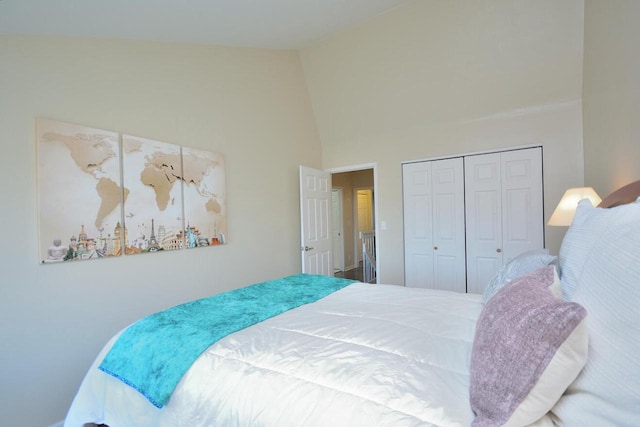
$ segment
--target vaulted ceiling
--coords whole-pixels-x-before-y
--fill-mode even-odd
[[[28,34],[80,36],[186,42],[234,46],[281,49],[300,49],[311,45],[333,34],[413,0],[0,0],[0,34]]]

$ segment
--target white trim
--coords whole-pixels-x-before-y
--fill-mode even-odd
[[[474,118],[466,121],[462,121],[459,123],[468,123],[479,122],[498,119],[508,119],[522,117],[547,112],[565,110],[571,107],[581,105],[581,100],[569,100],[563,102],[543,104],[521,108],[517,108],[513,110],[500,112],[482,117]]]
[[[332,222],[332,239],[334,239],[335,231],[339,231],[340,233],[340,255],[341,261],[337,264],[334,262],[333,268],[334,272],[342,271],[346,271],[345,265],[345,261],[344,223],[344,219],[343,196],[343,187],[334,187],[332,184],[332,198],[334,191],[338,193],[339,224],[337,224],[337,230],[335,222]],[[335,252],[335,247],[333,247],[334,251]],[[335,254],[334,255],[334,261],[335,259]]]
[[[61,421],[60,421],[49,426],[50,427],[63,427],[64,423],[64,420],[63,420]]]
[[[356,165],[348,166],[333,168],[328,169],[327,171],[333,174],[335,173],[352,172],[363,170],[372,169],[374,170],[374,182],[375,180],[377,166],[377,162],[372,162],[374,163],[369,163]]]
[[[465,157],[478,155],[498,153],[503,152],[514,151],[533,148],[543,148],[543,143],[536,143],[534,144],[530,144],[510,147],[506,147],[486,150],[466,153],[425,158],[421,159],[407,160],[401,162],[401,165],[408,164],[417,163],[426,161],[430,161],[448,159],[460,157]]]

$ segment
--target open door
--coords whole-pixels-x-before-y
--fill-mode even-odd
[[[303,273],[333,276],[333,271],[331,221],[332,212],[331,173],[305,167],[300,165],[300,198],[301,220],[301,241],[302,269]]]

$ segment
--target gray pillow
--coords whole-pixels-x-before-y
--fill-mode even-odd
[[[483,295],[483,300],[486,304],[505,284],[523,275],[546,266],[556,264],[557,257],[550,255],[548,249],[539,249],[525,252],[515,257],[502,267],[490,281]]]

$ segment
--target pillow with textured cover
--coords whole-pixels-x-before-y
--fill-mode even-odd
[[[573,221],[562,242],[559,254],[559,270],[562,286],[564,299],[571,300],[577,286],[581,281],[581,277],[586,264],[586,260],[592,250],[599,251],[596,242],[620,224],[636,220],[640,214],[640,203],[633,203],[607,209],[594,207],[587,198],[579,202]]]
[[[492,297],[507,283],[518,277],[551,264],[556,264],[557,257],[550,255],[548,249],[540,249],[525,252],[517,256],[504,265],[493,278],[489,281],[488,285],[483,294],[483,301],[486,303]]]
[[[470,392],[471,406],[476,416],[472,425],[476,427],[503,426],[525,426],[537,421],[548,412],[578,375],[587,360],[588,334],[586,324],[586,310],[577,303],[567,302],[554,296],[549,288],[554,282],[555,266],[547,266],[515,279],[500,290],[485,306],[477,322],[471,358],[470,375]]]
[[[640,204],[634,203],[609,209],[597,209],[597,213],[606,215],[608,222],[606,230],[593,240],[590,249],[582,262],[580,281],[572,300],[582,305],[589,313],[589,357],[584,369],[552,410],[559,425],[574,426],[622,426],[635,427],[640,426],[640,309],[638,305],[640,301]]]

